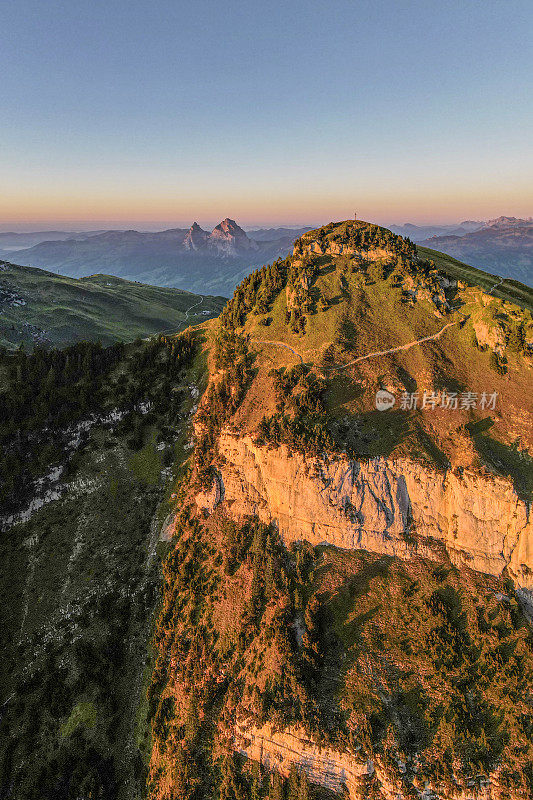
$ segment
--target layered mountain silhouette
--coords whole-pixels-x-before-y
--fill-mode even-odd
[[[410,238],[413,242],[417,243],[434,236],[446,236],[450,235],[459,236],[463,236],[481,228],[486,224],[482,221],[467,220],[462,222],[448,225],[441,225],[433,224],[420,226],[412,223],[407,223],[400,225],[388,225],[391,231],[402,236]]]
[[[30,247],[17,250],[17,262],[23,265],[49,269],[70,277],[84,277],[97,273],[104,273],[157,285],[174,287],[211,294],[230,295],[238,282],[254,268],[285,254],[293,239],[310,228],[279,228],[268,231],[260,230],[247,233],[232,219],[226,218],[210,232],[203,229],[195,221],[189,229],[175,228],[157,232],[148,232],[112,230],[89,236],[83,234],[42,241]],[[9,259],[10,252],[0,252],[0,256]]]
[[[203,229],[196,221],[188,228],[175,228],[154,232],[112,230],[99,232],[69,233],[58,231],[24,234],[0,233],[0,257],[10,261],[16,248],[16,263],[52,270],[68,277],[85,277],[99,272],[162,286],[170,286],[196,292],[230,296],[239,281],[255,268],[285,255],[293,240],[311,228],[275,228],[244,231],[235,220],[227,217],[210,231]],[[487,222],[471,220],[449,225],[417,225],[410,223],[390,226],[390,230],[426,247],[446,253],[480,268],[533,286],[533,220],[501,216]]]
[[[421,242],[426,247],[447,253],[476,267],[489,270],[502,276],[518,280],[528,285],[533,285],[533,219],[520,219],[515,217],[501,216],[487,222],[480,228],[461,235],[453,234],[433,236]]]

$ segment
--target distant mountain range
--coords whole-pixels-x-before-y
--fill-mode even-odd
[[[105,232],[105,230],[88,231],[80,232],[52,230],[46,231],[17,232],[11,231],[0,231],[0,249],[8,249],[12,251],[31,247],[43,241],[73,239],[81,239],[100,234]]]
[[[188,229],[175,228],[158,232],[140,232],[135,230],[94,232],[66,236],[62,234],[53,239],[40,241],[17,251],[16,261],[24,265],[44,268],[73,277],[83,277],[96,273],[105,273],[162,286],[171,286],[204,293],[231,295],[236,284],[254,268],[286,254],[295,239],[310,228],[280,228],[245,232],[234,220],[226,218],[211,231],[203,230],[196,222]],[[7,247],[16,247],[16,234],[0,234],[1,257],[9,259],[10,252]],[[27,237],[31,234],[19,234]]]
[[[84,340],[99,341],[106,345],[118,340],[127,341],[165,331],[174,332],[218,315],[226,302],[225,298],[193,294],[179,289],[147,285],[128,281],[109,275],[94,275],[89,278],[74,279],[38,269],[0,261],[0,345],[12,350],[22,344],[28,349],[36,345],[61,347]]]
[[[0,258],[12,259],[16,250],[16,262],[26,265],[49,269],[73,277],[83,277],[96,273],[104,273],[157,285],[181,288],[189,291],[230,296],[238,282],[255,268],[285,255],[295,239],[311,228],[280,227],[246,231],[229,217],[209,231],[202,228],[195,222],[188,228],[176,228],[155,232],[127,230],[90,231],[78,233],[55,231],[23,233],[0,233]],[[482,221],[469,220],[449,225],[416,225],[411,223],[388,225],[391,231],[426,247],[446,253],[480,268],[533,285],[533,220],[502,216],[494,220]]]
[[[421,242],[425,247],[444,252],[475,267],[482,268],[499,275],[521,281],[521,282],[533,287],[533,220],[502,216],[486,223],[478,229],[461,235],[435,235]]]
[[[421,242],[433,236],[443,236],[447,235],[462,236],[471,232],[477,230],[486,224],[482,221],[462,221],[464,222],[447,225],[431,225],[421,226],[410,223],[406,223],[401,225],[392,224],[387,226],[391,231],[397,234],[407,238],[416,243]]]
[[[533,218],[523,219],[507,216],[501,216],[488,221],[465,221],[455,225],[445,226],[434,225],[418,226],[410,223],[389,226],[392,231],[410,239],[417,244],[448,254],[475,267],[517,280],[533,287]]]

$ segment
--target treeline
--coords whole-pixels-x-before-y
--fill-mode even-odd
[[[279,259],[271,265],[265,266],[253,272],[238,285],[232,297],[225,306],[220,318],[222,327],[230,330],[243,326],[247,312],[252,312],[257,314],[266,313],[275,298],[286,284],[288,271],[291,259]]]

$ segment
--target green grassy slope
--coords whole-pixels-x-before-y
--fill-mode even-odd
[[[471,266],[441,252],[425,247],[417,246],[417,250],[421,258],[433,260],[438,268],[443,270],[453,278],[477,285],[487,291],[500,281],[500,277]],[[491,293],[500,298],[509,301],[533,311],[533,289],[515,280],[506,279]]]
[[[512,477],[518,490],[529,498],[533,479],[533,441],[529,422],[533,347],[532,290],[518,283],[505,281],[436,252],[418,248],[406,256],[401,243],[386,230],[360,222],[333,224],[306,234],[297,242],[296,253],[277,266],[277,278],[269,269],[257,273],[240,286],[220,318],[221,327],[248,337],[254,371],[233,422],[241,429],[255,433],[265,417],[277,416],[274,427],[291,408],[295,392],[311,390],[295,379],[286,397],[279,396],[271,369],[290,369],[302,364],[316,379],[325,380],[321,426],[336,440],[336,447],[364,459],[379,456],[407,456],[442,466],[482,469]],[[274,434],[276,441],[305,436],[317,421],[314,401],[309,403],[309,414]],[[422,407],[423,396],[444,391],[458,393],[457,409]],[[465,392],[472,392],[477,400],[496,392],[497,406],[492,408],[462,406],[459,400]],[[376,410],[375,398],[379,388],[387,388],[396,397],[395,409],[385,414]],[[419,395],[417,409],[402,408],[401,399],[405,392]],[[325,447],[325,440],[315,440],[316,448]],[[219,322],[212,325],[216,340]]]
[[[193,294],[179,289],[151,286],[106,275],[95,275],[80,279],[69,278],[35,268],[25,267],[0,261],[0,345],[10,348],[17,347],[22,341],[26,346],[36,344],[62,346],[84,340],[100,340],[104,345],[119,340],[127,341],[163,331],[175,332],[189,325],[219,314],[225,302],[224,298]]]

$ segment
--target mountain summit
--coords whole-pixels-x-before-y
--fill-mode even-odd
[[[254,251],[258,249],[257,243],[250,239],[242,228],[233,220],[229,218],[225,218],[220,224],[215,227],[208,239],[208,246],[217,250],[219,253],[230,256],[240,255],[244,252],[250,251]]]
[[[191,251],[196,251],[202,249],[206,246],[209,236],[208,232],[202,229],[197,222],[194,222],[187,233],[183,242],[183,249]]]
[[[149,695],[155,710],[150,771],[151,800],[182,796],[189,775],[230,745],[239,758],[227,757],[216,777],[221,793],[209,795],[211,775],[199,778],[198,796],[236,798],[225,787],[243,783],[242,797],[253,797],[253,769],[275,788],[268,797],[335,797],[318,793],[323,787],[350,800],[437,797],[455,800],[529,797],[522,777],[533,758],[525,707],[508,699],[530,693],[533,651],[520,601],[527,610],[533,596],[532,524],[530,514],[533,440],[529,423],[533,330],[531,291],[428,251],[378,226],[351,219],[302,234],[287,257],[255,271],[238,286],[219,319],[204,326],[209,378],[194,419],[195,439],[188,477],[177,486],[171,553],[166,563],[162,610],[156,629],[157,659]],[[472,775],[478,776],[483,792],[471,791]],[[278,790],[282,778],[290,779],[287,793]],[[291,791],[297,779],[304,780],[302,792]]]

